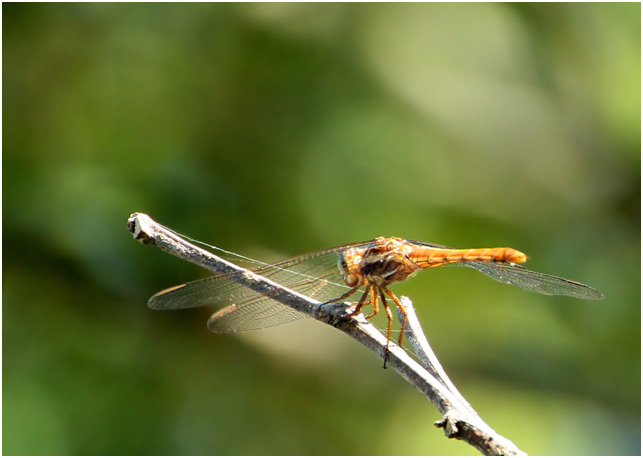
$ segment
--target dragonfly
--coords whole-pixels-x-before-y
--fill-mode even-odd
[[[359,314],[364,306],[372,304],[372,312],[365,319],[369,319],[378,314],[381,305],[388,317],[386,355],[388,351],[392,328],[392,314],[388,299],[401,311],[403,316],[398,343],[401,347],[406,323],[406,309],[388,286],[406,279],[421,270],[450,265],[472,268],[497,281],[519,287],[525,290],[546,295],[562,295],[587,300],[597,300],[605,297],[600,291],[578,282],[547,274],[531,271],[519,265],[528,260],[525,254],[512,248],[489,248],[457,249],[420,241],[407,240],[397,237],[379,237],[374,240],[343,245],[309,253],[252,269],[255,273],[325,304],[338,303],[358,293],[361,295],[349,317]],[[215,333],[236,333],[272,327],[303,318],[307,315],[236,283],[227,273],[178,285],[156,293],[148,302],[150,308],[159,310],[180,309],[211,305],[219,307],[208,319],[208,328]]]

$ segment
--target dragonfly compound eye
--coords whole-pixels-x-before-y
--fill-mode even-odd
[[[344,253],[341,253],[338,258],[338,260],[337,265],[341,275],[344,277],[348,274],[348,266],[346,257]]]
[[[351,288],[357,285],[361,281],[360,264],[362,260],[362,252],[351,248],[341,253],[339,256],[337,264],[339,271],[345,283]]]
[[[354,274],[348,274],[343,277],[346,284],[350,287],[354,287],[358,284],[359,280],[359,276],[358,276]]]

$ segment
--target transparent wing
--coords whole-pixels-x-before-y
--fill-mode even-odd
[[[152,296],[148,302],[149,307],[155,309],[178,309],[196,307],[215,304],[228,301],[233,301],[257,295],[257,293],[235,282],[232,274],[222,274],[172,287],[159,292]],[[362,242],[357,244],[346,245],[306,254],[252,270],[256,274],[266,277],[284,286],[294,289],[299,286],[304,287],[308,280],[325,280],[329,283],[337,286],[341,290],[348,290],[337,268],[337,260],[340,252],[351,246],[370,243]]]
[[[603,293],[587,285],[574,281],[555,276],[532,271],[515,264],[503,262],[483,262],[465,261],[465,262],[450,264],[450,266],[464,266],[473,268],[493,279],[500,282],[517,286],[526,290],[546,295],[562,295],[589,300],[598,300],[604,297]],[[415,241],[412,243],[439,248],[449,248],[444,246],[423,242]]]
[[[212,315],[208,323],[209,328],[215,332],[240,332],[274,326],[301,318],[305,315],[235,282],[231,275],[225,274],[194,281],[166,289],[152,296],[148,302],[150,308],[162,310],[177,309],[213,305],[220,309]],[[345,284],[337,267],[337,260],[340,252],[351,246],[366,245],[371,242],[361,242],[306,254],[270,265],[254,269],[253,272],[322,302],[336,299],[349,289]]]
[[[308,316],[278,302],[258,296],[242,304],[234,304],[223,309],[213,314],[208,321],[208,328],[215,333],[233,333],[249,331],[276,326],[307,317]]]
[[[307,315],[269,298],[258,294],[237,304],[233,304],[213,314],[208,321],[208,328],[212,331],[218,333],[231,333],[248,331],[275,326],[306,317]],[[314,280],[303,277],[302,281],[289,286],[307,296],[315,298],[321,301],[325,301],[337,298],[347,288],[332,284],[325,280]]]
[[[581,299],[594,300],[602,299],[605,296],[601,292],[587,285],[574,281],[555,276],[532,271],[517,265],[502,262],[496,263],[467,262],[461,264],[475,269],[493,279],[500,282],[514,285],[526,290],[546,295],[563,295]]]

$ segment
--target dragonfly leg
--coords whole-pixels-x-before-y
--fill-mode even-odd
[[[396,305],[400,310],[404,316],[404,318],[401,327],[399,341],[399,345],[402,346],[402,341],[404,334],[405,327],[407,322],[407,313],[405,308],[395,294],[386,288],[383,288],[387,295],[393,300]]]
[[[339,297],[335,299],[330,300],[323,303],[324,305],[329,304],[340,302],[347,298],[353,294],[358,290],[361,285],[357,285],[351,289],[350,290]],[[361,300],[360,303],[362,302]]]
[[[378,314],[379,310],[378,298],[375,289],[374,285],[371,284],[369,290],[368,290],[372,299],[368,302],[361,303],[363,304],[361,305],[366,305],[372,303],[373,305],[373,313],[366,317],[367,320],[373,317]]]
[[[365,302],[365,300],[370,291],[368,288],[363,294],[360,299],[354,311],[348,315],[348,317],[352,317],[360,313],[362,307],[368,303],[369,302]]]

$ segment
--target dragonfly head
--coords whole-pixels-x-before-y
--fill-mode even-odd
[[[361,250],[358,250],[354,248],[350,248],[340,254],[338,260],[338,269],[346,285],[352,288],[358,285],[361,281],[361,277],[359,268],[362,258]]]

